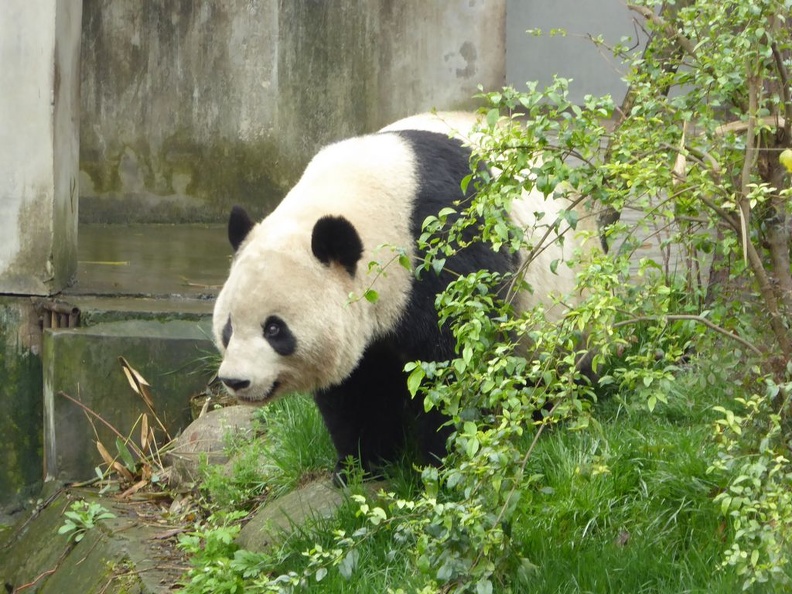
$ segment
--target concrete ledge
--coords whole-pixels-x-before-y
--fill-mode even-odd
[[[44,463],[46,479],[84,480],[95,476],[94,469],[101,461],[95,442],[98,437],[112,455],[116,454],[116,435],[101,422],[93,418],[93,427],[84,410],[61,394],[68,394],[99,415],[123,435],[134,434],[135,443],[139,443],[139,425],[133,430],[140,417],[147,409],[141,397],[132,390],[118,360],[121,356],[151,384],[150,389],[158,417],[173,436],[190,422],[190,397],[204,389],[211,373],[205,361],[215,353],[208,322],[139,320],[99,324],[84,328],[48,330],[44,333],[42,351],[44,386]],[[161,443],[165,442],[164,435],[159,435]]]
[[[0,535],[0,583],[7,585],[3,591],[22,591],[35,584],[29,591],[41,594],[103,593],[108,594],[153,594],[171,592],[186,566],[182,555],[175,547],[175,540],[166,536],[182,527],[161,521],[154,523],[140,517],[141,511],[149,517],[159,513],[156,507],[138,503],[134,505],[124,504],[110,498],[97,498],[96,493],[86,490],[57,491],[38,509],[32,511],[7,534]],[[70,535],[56,533],[65,520],[63,513],[69,509],[72,501],[81,498],[99,503],[114,514],[115,518],[100,521],[78,544],[69,544]]]

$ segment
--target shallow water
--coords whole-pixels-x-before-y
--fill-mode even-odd
[[[224,225],[80,225],[78,239],[78,269],[76,282],[66,293],[74,295],[126,295],[212,297],[217,294],[228,273],[231,251]]]

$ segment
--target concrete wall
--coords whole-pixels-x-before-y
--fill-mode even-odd
[[[0,411],[0,514],[1,525],[4,511],[15,509],[21,500],[32,494],[43,478],[42,464],[43,460],[42,416],[43,412],[42,392],[43,386],[38,317],[28,301],[20,298],[0,297]]]
[[[54,295],[71,281],[76,271],[78,151],[79,63],[81,3],[68,0],[4,0],[0,12],[0,183],[0,411],[0,522],[3,510],[13,509],[42,481],[42,369],[38,320],[30,295]]]
[[[4,132],[0,146],[0,293],[49,295],[58,291],[72,279],[76,269],[76,232],[78,201],[78,82],[81,3],[68,0],[4,0],[0,26],[0,128]]]
[[[177,220],[224,220],[230,205],[240,202],[260,216],[273,207],[320,145],[349,135],[375,129],[399,117],[434,108],[444,109],[470,106],[478,84],[490,89],[502,86],[505,80],[505,0],[389,1],[385,2],[298,0],[183,0],[164,3],[152,0],[84,0],[82,41],[81,216],[83,221]]]

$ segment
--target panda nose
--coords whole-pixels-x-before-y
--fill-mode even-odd
[[[250,380],[245,380],[230,378],[225,378],[221,377],[220,380],[226,387],[235,392],[247,388],[250,384]]]

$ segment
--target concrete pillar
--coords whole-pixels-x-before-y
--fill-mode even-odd
[[[0,152],[0,294],[51,295],[58,292],[72,280],[76,271],[79,129],[79,57],[82,2],[73,0],[3,0],[0,16]]]
[[[58,292],[71,281],[76,273],[79,85],[79,57],[82,2],[78,0],[0,0],[0,411],[0,524],[6,509],[13,509],[36,490],[42,479],[42,365],[39,353],[41,333],[30,296],[47,296]]]

